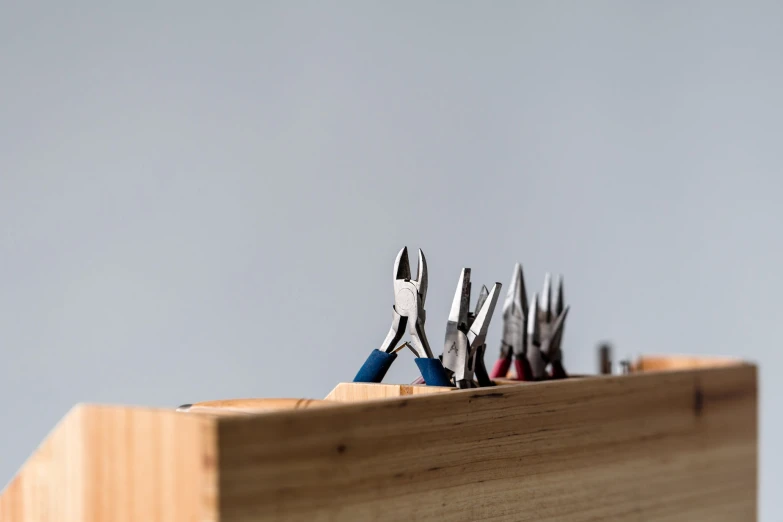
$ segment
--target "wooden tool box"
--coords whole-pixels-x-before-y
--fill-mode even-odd
[[[495,387],[465,390],[406,385],[340,383],[323,402],[299,403],[300,408],[263,413],[230,415],[85,404],[72,408],[0,495],[0,522],[117,522],[396,521],[754,521],[757,515],[757,367],[741,361],[714,358],[650,357],[638,360],[631,375],[581,377],[536,383],[500,383]]]

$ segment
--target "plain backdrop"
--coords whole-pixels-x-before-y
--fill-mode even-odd
[[[576,372],[596,372],[596,342],[611,340],[619,356],[658,353],[735,354],[760,364],[761,436],[760,468],[762,521],[783,519],[783,509],[775,497],[783,483],[779,322],[783,244],[780,237],[783,154],[783,7],[779,2],[635,1],[563,2],[123,2],[1,2],[0,18],[0,483],[5,483],[57,421],[78,401],[173,407],[185,402],[234,397],[322,397],[339,381],[351,380],[369,352],[383,341],[391,322],[393,260],[400,247],[423,248],[430,265],[427,332],[436,352],[441,351],[448,310],[461,267],[472,267],[474,283],[508,282],[515,261],[523,263],[530,293],[540,287],[545,272],[563,273],[571,309],[564,344],[567,369]],[[386,381],[408,382],[418,375],[410,354],[399,358]],[[498,306],[488,340],[488,358],[494,360],[502,327]]]

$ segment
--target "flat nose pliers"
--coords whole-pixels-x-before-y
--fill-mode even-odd
[[[490,292],[483,286],[474,314],[469,313],[469,308],[471,288],[469,268],[463,268],[460,274],[456,291],[449,314],[442,357],[442,362],[448,376],[453,379],[455,387],[468,388],[493,384],[486,375],[486,370],[483,365],[483,358],[486,336],[502,284],[495,283]],[[478,377],[479,383],[474,383],[474,374]]]

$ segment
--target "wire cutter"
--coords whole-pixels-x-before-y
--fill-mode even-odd
[[[505,378],[513,360],[518,380],[533,380],[527,355],[527,348],[526,319],[528,315],[528,302],[523,273],[521,265],[516,263],[512,274],[512,278],[503,307],[503,330],[501,342],[500,356],[494,365],[490,377],[494,378]]]
[[[353,382],[381,382],[386,373],[397,356],[397,345],[407,328],[411,340],[406,344],[416,355],[415,361],[426,384],[436,386],[452,386],[439,359],[433,357],[424,329],[426,315],[424,306],[428,285],[427,264],[423,253],[419,248],[417,275],[416,280],[412,280],[407,247],[403,247],[398,254],[394,266],[394,300],[392,326],[380,349],[373,350],[355,377]]]
[[[448,319],[443,352],[441,359],[448,376],[457,388],[469,388],[477,386],[473,379],[476,372],[477,362],[485,344],[486,336],[498,297],[501,284],[495,283],[491,291],[480,294],[475,312],[471,315],[469,308],[471,288],[469,268],[463,268],[459,276],[457,288],[453,300]]]

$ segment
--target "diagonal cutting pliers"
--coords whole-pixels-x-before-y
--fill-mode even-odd
[[[392,324],[386,338],[380,348],[373,350],[355,377],[353,382],[381,382],[386,373],[397,356],[396,346],[407,329],[411,339],[407,344],[416,356],[415,361],[426,384],[436,386],[452,386],[440,360],[433,356],[424,329],[426,314],[424,307],[428,285],[427,263],[423,253],[419,248],[417,274],[417,278],[412,280],[407,247],[403,247],[398,253],[394,266],[394,300]]]

